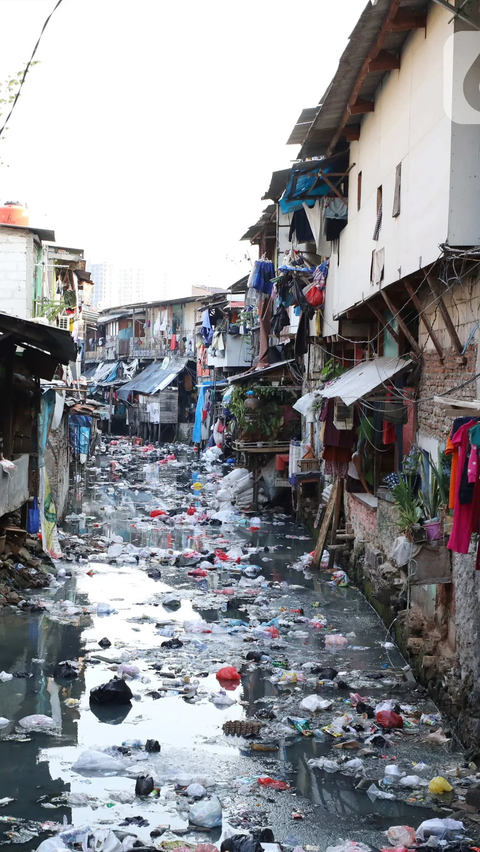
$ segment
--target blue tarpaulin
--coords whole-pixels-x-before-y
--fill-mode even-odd
[[[89,451],[91,426],[92,424],[92,418],[86,415],[72,414],[69,420],[70,446],[74,455],[88,455]]]

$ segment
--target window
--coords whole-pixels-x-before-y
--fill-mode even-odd
[[[396,217],[400,214],[401,210],[401,179],[402,163],[397,165],[395,175],[395,184],[393,206],[392,213],[392,217]]]
[[[362,184],[362,172],[361,170],[358,174],[357,179],[357,210],[360,210],[361,206]]]
[[[377,187],[377,201],[376,208],[377,212],[375,225],[374,229],[373,238],[376,241],[378,241],[382,223],[383,190],[382,186]]]

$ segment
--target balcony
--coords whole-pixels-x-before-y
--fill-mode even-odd
[[[165,338],[151,337],[136,337],[129,340],[129,353],[130,357],[141,358],[161,359],[172,354],[169,343]],[[187,347],[181,338],[186,336],[184,332],[180,331],[177,334],[177,347],[175,351],[178,354],[185,355],[187,351]]]

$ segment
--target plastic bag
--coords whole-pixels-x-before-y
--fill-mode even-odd
[[[40,526],[40,512],[38,506],[36,495],[33,499],[32,507],[28,511],[26,527],[28,534],[35,534],[39,532]]]
[[[53,836],[43,841],[37,848],[37,852],[56,852],[56,850],[62,850],[67,848],[59,836]]]
[[[241,681],[241,676],[235,667],[231,666],[227,666],[220,669],[216,674],[217,680],[222,681]]]
[[[186,791],[187,795],[199,798],[203,797],[207,792],[206,788],[202,785],[194,782],[187,787]]]
[[[393,826],[388,829],[387,833],[387,837],[392,846],[400,846],[409,847],[415,845],[416,841],[416,834],[414,829],[409,826],[402,825],[400,826]]]
[[[6,727],[10,724],[10,720],[9,720],[5,717],[0,717],[0,728],[2,728]]]
[[[403,722],[403,718],[392,710],[384,710],[386,711],[381,711],[376,714],[376,720],[378,724],[382,725],[382,727],[391,729],[396,728],[402,728],[404,723]]]
[[[1,672],[0,673],[0,682],[7,682],[12,680],[13,678],[13,674],[8,673],[4,671],[3,671]]]
[[[125,664],[121,664],[118,668],[118,674],[122,677],[137,678],[140,673],[140,669],[136,666],[131,664]]]
[[[289,790],[290,786],[285,782],[273,779],[269,777],[259,777],[257,780],[260,785],[268,787],[275,790],[280,791]]]
[[[331,647],[342,648],[348,646],[348,639],[340,634],[332,634],[325,637],[325,647]]]
[[[300,704],[300,708],[309,712],[314,713],[318,711],[330,709],[332,707],[333,701],[328,700],[324,699],[317,695],[311,695],[304,698]]]
[[[331,846],[327,847],[326,852],[370,852],[369,847],[361,843],[353,841],[347,840],[345,841],[341,840],[340,844],[336,846]]]
[[[263,852],[263,846],[259,840],[249,836],[235,835],[224,840],[221,845],[221,852]],[[199,847],[197,846],[196,852],[199,852]]]
[[[189,808],[189,821],[194,824],[206,828],[213,828],[222,824],[222,808],[220,802],[216,796],[215,795],[196,803]]]
[[[428,788],[430,793],[435,794],[440,794],[446,792],[451,792],[453,788],[445,778],[441,776],[437,776],[432,778],[429,784]]]
[[[334,773],[340,770],[339,762],[323,757],[316,759],[309,759],[307,762],[309,766],[313,768],[317,768],[325,771],[329,773]]]
[[[440,819],[439,817],[422,822],[416,831],[416,838],[423,841],[432,836],[436,837],[443,840],[449,832],[464,832],[464,827],[463,822],[454,820],[449,818]]]
[[[101,704],[112,703],[125,705],[131,701],[133,695],[129,687],[123,679],[115,678],[108,682],[92,689],[90,692],[90,701],[94,703]]]
[[[108,754],[91,750],[87,750],[81,754],[72,767],[73,771],[79,774],[86,775],[113,775],[125,769],[125,764],[118,759]]]
[[[150,795],[154,788],[154,779],[150,776],[138,776],[136,780],[135,791],[135,795],[142,797]]]
[[[54,672],[54,678],[57,679],[69,680],[77,678],[79,674],[79,664],[74,661],[61,661],[56,665]]]
[[[18,723],[23,729],[27,730],[43,732],[48,732],[58,727],[56,722],[50,717],[40,714],[35,714],[21,718]]]

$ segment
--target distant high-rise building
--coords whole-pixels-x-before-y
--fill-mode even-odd
[[[126,266],[104,262],[87,264],[89,269],[94,285],[92,304],[97,308],[108,308],[114,306],[121,306],[140,301],[145,297],[145,271],[142,267]]]

